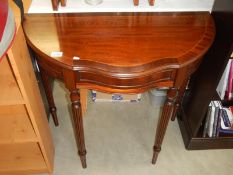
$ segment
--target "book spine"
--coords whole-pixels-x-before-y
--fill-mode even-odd
[[[233,112],[233,106],[230,106],[229,109],[231,112],[232,114]]]
[[[213,128],[212,137],[216,137],[217,129],[217,120],[218,122],[220,108],[219,103],[218,101],[214,101],[214,105],[215,109],[214,117]]]
[[[229,60],[222,76],[219,82],[216,90],[219,95],[221,99],[221,100],[225,100],[224,99],[226,95],[225,95],[227,91],[228,76],[230,71],[230,65],[231,61]]]
[[[208,134],[209,137],[212,137],[213,129],[214,116],[215,112],[215,108],[213,102],[212,100],[210,106],[211,104],[211,113],[209,121],[208,130],[207,134]]]
[[[205,124],[203,132],[203,137],[206,137],[209,125],[210,121],[211,111],[212,113],[212,107],[210,106],[209,105],[208,110],[206,117]]]
[[[232,100],[233,98],[233,82],[232,80],[231,89],[230,96],[230,100]]]
[[[219,137],[219,135],[221,127],[221,121],[222,109],[220,109],[221,113],[218,119],[217,123],[216,136],[217,137]]]
[[[233,134],[233,129],[224,129],[220,128],[219,134],[222,133],[229,133]]]
[[[232,60],[228,60],[231,61],[229,74],[228,77],[228,84],[227,88],[226,99],[229,100],[231,99],[232,83],[233,75],[233,61]]]
[[[223,118],[223,119],[225,122],[227,126],[225,126],[224,122],[221,122],[220,133],[218,133],[222,135],[222,133],[231,134],[233,134],[233,117],[231,112],[229,108],[224,108],[225,113],[224,111],[223,115],[224,113]]]
[[[226,127],[230,127],[231,125],[228,115],[225,109],[223,109],[222,112],[222,116],[221,116],[224,124]]]
[[[221,125],[221,121],[223,110],[223,108],[220,101],[218,101],[219,105],[219,112],[217,120],[216,131],[216,137],[219,137],[219,133]]]

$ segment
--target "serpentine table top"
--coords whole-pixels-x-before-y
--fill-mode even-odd
[[[79,88],[93,89],[111,93],[115,92],[128,93],[136,93],[143,92],[156,87],[169,87],[167,98],[158,124],[153,156],[152,163],[155,163],[159,152],[169,119],[174,117],[184,94],[185,87],[191,74],[196,70],[203,56],[207,51],[214,39],[215,31],[213,20],[211,16],[208,12],[169,12],[165,13],[141,12],[136,13],[90,13],[68,14],[27,14],[23,25],[28,44],[33,49],[37,56],[38,64],[40,68],[52,114],[56,119],[56,110],[55,106],[49,85],[48,77],[52,77],[61,79],[69,90],[72,103],[74,121],[74,127],[76,130],[76,137],[79,153],[83,167],[86,167],[86,153],[83,130],[82,118],[80,110],[81,105],[80,100]]]

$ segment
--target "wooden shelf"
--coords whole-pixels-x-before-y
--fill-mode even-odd
[[[3,58],[0,65],[0,93],[1,91],[0,100],[0,106],[3,105],[22,104],[24,104],[25,103],[23,99],[18,85],[14,77],[12,71],[11,73],[11,68],[7,60],[7,58]]]
[[[21,24],[21,15],[20,10],[13,1],[9,1],[9,5],[13,11],[17,28],[15,37],[13,43],[0,63],[0,175],[12,174],[23,175],[21,174],[48,173],[52,175],[54,158],[54,149],[46,115],[41,98],[31,61]],[[24,0],[24,5],[29,6],[31,0]]]
[[[206,138],[195,136],[197,137],[192,136],[188,122],[184,116],[184,114],[183,114],[177,118],[181,131],[181,132],[184,142],[186,149],[191,150],[195,150],[214,149],[232,149],[233,147],[233,137],[222,137],[212,138],[206,137]]]
[[[202,137],[203,133],[203,130],[206,118],[206,115],[210,101],[220,100],[216,90],[222,75],[229,60],[232,56],[233,40],[233,32],[232,34],[233,27],[232,23],[233,11],[233,0],[225,0],[223,4],[221,0],[215,0],[211,14],[214,20],[216,29],[216,34],[215,39],[212,45],[209,50],[204,57],[204,59],[195,73],[190,79],[189,87],[186,91],[188,96],[184,96],[182,103],[182,107],[178,115],[178,120],[184,143],[186,148],[190,150],[203,149],[233,149],[233,135],[224,136],[220,136],[216,138]],[[232,102],[225,102],[224,100],[224,105],[231,105]]]
[[[47,172],[47,167],[44,160],[41,152],[39,146],[35,143],[21,143],[17,144],[1,144],[0,147],[1,152],[0,153],[0,174],[5,174],[9,173],[9,172],[13,174],[14,172],[17,174],[29,174],[38,172]]]
[[[33,129],[24,105],[13,105],[9,106],[0,106],[0,144],[13,143],[33,142],[37,142],[37,138],[35,133]]]

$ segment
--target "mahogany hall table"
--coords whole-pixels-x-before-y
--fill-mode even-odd
[[[155,164],[159,151],[160,153],[162,143],[170,117],[174,120],[177,108],[179,107],[188,79],[198,66],[202,57],[208,49],[213,41],[215,33],[215,29],[212,17],[206,12],[201,12],[193,13],[90,13],[68,14],[29,14],[25,16],[24,29],[27,41],[30,46],[36,54],[52,115],[56,120],[56,110],[49,81],[49,77],[57,78],[63,81],[66,87],[70,92],[77,146],[82,165],[86,168],[86,152],[84,138],[84,134],[79,89],[81,88],[97,90],[109,93],[140,93],[156,87],[169,87],[167,95],[167,99],[164,105],[162,113],[158,122],[153,151],[152,163]]]

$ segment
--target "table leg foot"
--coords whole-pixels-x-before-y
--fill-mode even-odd
[[[154,145],[153,149],[153,153],[152,164],[155,164],[159,153],[161,149],[161,147],[163,140],[167,127],[169,121],[171,116],[172,116],[174,106],[176,99],[178,95],[178,92],[176,88],[171,88],[170,90],[169,88],[167,95],[167,99],[164,105],[163,109],[162,114],[159,119],[158,123],[157,128]]]
[[[153,149],[153,155],[152,160],[152,164],[155,164],[157,160],[158,155],[161,150],[161,147],[158,147],[154,146]]]
[[[86,159],[86,151],[82,152],[78,152],[79,156],[80,156],[80,160],[83,168],[87,168]]]

